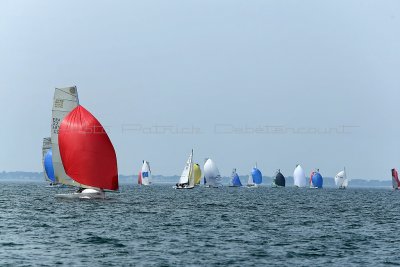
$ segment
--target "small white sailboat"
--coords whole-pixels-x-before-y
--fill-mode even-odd
[[[217,166],[213,160],[209,158],[208,157],[205,161],[204,168],[204,175],[205,187],[213,188],[217,188],[222,185],[220,183],[221,181],[221,176],[219,170]]]
[[[349,179],[347,178],[346,169],[345,167],[343,170],[338,173],[335,177],[335,182],[336,186],[340,189],[346,189],[348,185]]]
[[[195,184],[194,174],[193,167],[193,148],[190,154],[185,166],[178,183],[176,184],[175,188],[178,189],[193,189]]]
[[[152,182],[152,176],[149,162],[144,160],[143,163],[140,174],[139,182],[137,182],[141,185],[150,185]]]
[[[253,180],[253,178],[251,174],[249,174],[248,178],[247,187],[252,187],[256,186]]]
[[[302,165],[297,165],[295,169],[293,174],[294,182],[294,186],[297,187],[306,187],[307,185],[307,181],[304,170],[303,169],[301,166]]]

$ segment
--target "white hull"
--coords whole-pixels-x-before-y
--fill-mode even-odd
[[[188,186],[190,185],[186,186],[178,186],[178,187],[176,186],[173,188],[178,189],[194,189],[194,186]]]
[[[47,188],[66,188],[66,186],[62,184],[50,184],[45,186]]]
[[[219,188],[219,186],[217,185],[206,185],[203,187],[208,188]]]
[[[92,189],[84,189],[83,191],[78,193],[78,192],[66,194],[58,194],[57,193],[56,198],[69,199],[105,199],[105,195],[104,191]]]

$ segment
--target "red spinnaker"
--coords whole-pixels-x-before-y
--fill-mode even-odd
[[[394,178],[397,183],[398,187],[400,187],[400,181],[398,177],[398,173],[396,169],[392,169],[392,174],[393,180]]]
[[[141,185],[142,185],[142,172],[140,171],[138,175],[138,184]]]
[[[79,105],[66,116],[60,125],[58,138],[61,157],[66,173],[74,180],[79,183],[87,186],[110,190],[118,190],[118,177],[116,153],[112,144],[107,134],[101,124],[92,114],[83,107]]]
[[[314,176],[315,172],[313,171],[310,176],[309,183],[311,186],[312,182],[312,177]]]

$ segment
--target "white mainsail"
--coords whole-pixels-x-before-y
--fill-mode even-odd
[[[193,149],[187,161],[183,171],[179,180],[179,184],[186,184],[190,185],[187,187],[194,187],[194,180],[193,163]]]
[[[206,182],[206,186],[213,187],[217,187],[220,185],[221,177],[218,168],[214,162],[214,161],[208,158],[205,163],[204,166],[204,175]]]
[[[255,186],[255,184],[253,180],[252,174],[250,173],[248,177],[247,187],[248,186]]]
[[[45,137],[47,138],[43,138],[42,153],[42,162],[44,177],[46,181],[52,183],[51,179],[48,177],[46,172],[44,163],[45,159],[45,157],[48,151],[52,148],[51,137]]]
[[[150,185],[151,183],[152,177],[149,162],[147,161],[143,161],[142,170],[141,168],[142,185]]]
[[[55,89],[52,112],[51,132],[52,152],[52,157],[55,177],[57,182],[62,184],[80,187],[81,185],[69,177],[66,173],[61,159],[59,147],[58,142],[58,138],[59,128],[63,120],[67,114],[80,104],[79,103],[77,89],[74,85],[74,87],[58,88]]]
[[[294,185],[298,187],[306,187],[307,185],[307,181],[304,170],[303,169],[301,166],[302,165],[297,165],[294,171],[293,175],[294,181]]]

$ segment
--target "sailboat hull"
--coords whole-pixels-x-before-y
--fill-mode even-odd
[[[83,191],[78,193],[78,192],[66,194],[58,194],[57,193],[56,198],[65,199],[105,199],[105,195],[104,191],[93,189],[84,189]]]
[[[175,186],[174,188],[177,189],[194,189],[194,186],[180,187]]]

